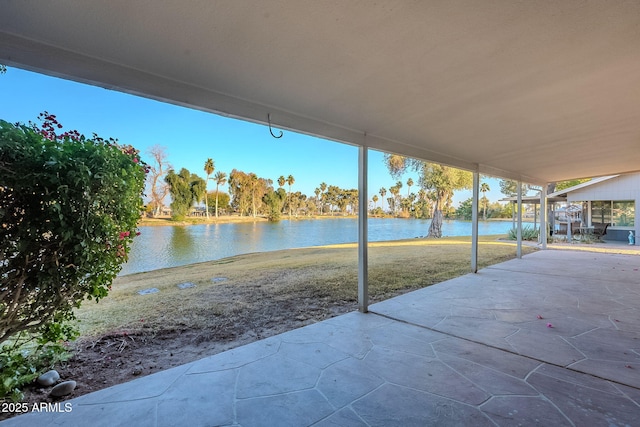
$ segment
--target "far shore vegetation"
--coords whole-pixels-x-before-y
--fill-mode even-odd
[[[228,173],[216,170],[213,157],[203,161],[204,178],[182,167],[178,172],[168,161],[165,147],[155,145],[146,152],[150,157],[147,190],[148,198],[143,225],[159,224],[148,219],[168,218],[175,223],[182,224],[212,222],[242,221],[244,219],[277,221],[282,218],[312,218],[355,215],[358,211],[358,188],[347,189],[321,182],[310,195],[295,191],[295,177],[291,174],[274,179],[235,169]],[[380,217],[432,219],[428,233],[429,237],[442,237],[441,228],[443,219],[471,220],[473,202],[471,198],[462,202],[457,208],[453,206],[452,199],[455,191],[469,189],[472,183],[471,172],[410,158],[387,154],[384,160],[391,177],[400,178],[407,170],[417,174],[416,182],[410,177],[405,182],[398,180],[394,186],[373,190],[368,202],[367,210],[370,217]],[[510,219],[514,217],[514,203],[490,202],[485,194],[491,190],[485,177],[481,177],[480,191],[482,195],[477,202],[482,220],[501,219]],[[500,180],[500,192],[510,198],[517,193],[517,182],[510,180]],[[574,185],[585,180],[549,184],[547,192]],[[529,190],[540,190],[523,184],[523,195]],[[209,191],[210,180],[216,189]],[[167,195],[172,200],[167,207]]]

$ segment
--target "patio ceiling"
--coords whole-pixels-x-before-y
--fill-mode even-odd
[[[640,2],[565,0],[561,2],[533,2],[506,0],[462,1],[274,1],[143,1],[115,0],[107,1],[4,1],[0,5],[0,62],[36,71],[265,124],[269,113],[275,126],[332,139],[539,184],[571,178],[598,176],[640,170]]]

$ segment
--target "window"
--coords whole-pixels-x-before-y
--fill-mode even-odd
[[[595,223],[609,223],[613,226],[618,227],[633,227],[635,224],[635,205],[634,201],[592,201],[592,213],[591,220]]]
[[[592,201],[592,222],[597,223],[611,223],[611,201]]]
[[[612,215],[613,223],[617,226],[634,226],[635,210],[634,201],[614,201],[613,204]]]

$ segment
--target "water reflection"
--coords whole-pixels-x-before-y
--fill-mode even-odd
[[[166,248],[170,253],[168,257],[180,263],[186,264],[190,263],[192,256],[195,252],[195,239],[188,227],[174,226],[176,227],[170,227],[173,229],[171,235],[170,243]],[[207,235],[204,232],[205,228],[202,233],[204,238]]]
[[[218,259],[244,253],[270,251],[283,249],[353,242],[357,241],[357,219],[324,219],[320,220],[283,220],[277,223],[265,222],[257,222],[179,226],[140,227],[141,235],[134,240],[128,262],[124,266],[120,274],[127,274]],[[430,224],[430,220],[412,220],[371,218],[368,223],[369,241],[380,241],[413,238],[426,235]],[[462,236],[471,234],[471,223],[464,221],[443,221],[443,236]],[[511,227],[511,222],[489,221],[479,223],[479,234],[506,234]]]

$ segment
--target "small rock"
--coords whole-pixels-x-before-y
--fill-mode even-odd
[[[60,377],[59,373],[55,370],[50,370],[45,373],[41,375],[37,378],[37,382],[39,385],[46,386],[50,386],[56,383],[60,378]]]
[[[75,381],[65,381],[55,386],[50,392],[50,396],[56,397],[60,397],[65,396],[73,392],[77,385]]]

